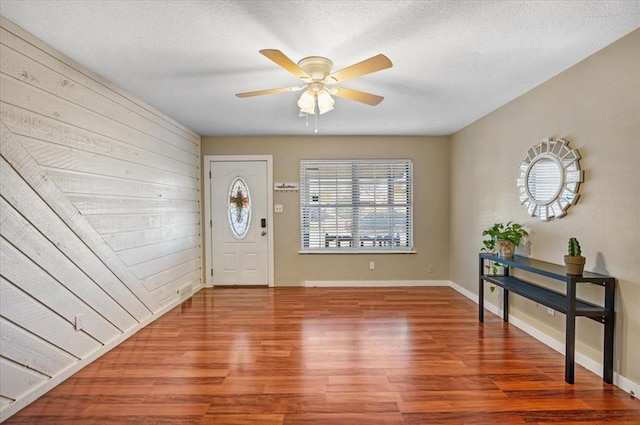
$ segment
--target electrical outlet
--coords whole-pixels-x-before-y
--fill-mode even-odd
[[[551,308],[547,308],[547,313],[552,316],[555,316],[555,310],[554,310]]]
[[[375,268],[375,263],[374,261],[370,261],[369,265],[369,269],[372,270],[376,269]]]
[[[274,211],[277,213],[282,213],[283,211],[283,205],[281,204],[275,204],[274,207]]]
[[[427,266],[427,269],[428,273],[434,273],[434,265],[431,264]]]

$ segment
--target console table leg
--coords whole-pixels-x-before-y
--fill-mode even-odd
[[[615,316],[613,313],[604,319],[604,333],[603,364],[603,379],[606,383],[613,384],[613,362],[614,340],[614,330]]]
[[[567,280],[567,301],[568,303],[566,317],[566,322],[565,367],[565,381],[570,384],[574,384],[575,358],[575,314],[576,304],[575,300],[576,294],[576,282],[571,276]]]
[[[479,322],[483,323],[484,313],[484,282],[483,278],[484,264],[484,259],[480,257],[479,262],[479,273],[478,300],[479,309],[478,314],[478,318]]]
[[[569,318],[570,314],[567,314],[566,333],[566,342],[565,365],[565,381],[570,384],[574,383],[575,341],[575,317]]]
[[[614,340],[613,336],[616,320],[615,304],[616,292],[616,283],[615,279],[610,279],[604,283],[604,308],[609,314],[604,319],[604,344],[603,351],[604,353],[602,379],[609,384],[613,384],[613,350]]]
[[[509,319],[509,291],[505,289],[503,291],[503,321],[508,323]]]

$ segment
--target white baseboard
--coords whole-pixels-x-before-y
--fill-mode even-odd
[[[631,395],[636,398],[636,399],[640,397],[640,385],[632,381],[625,377],[614,372],[614,385],[615,385]]]
[[[518,318],[510,314],[508,322],[563,355],[565,354],[565,344]],[[576,350],[575,355],[575,362],[598,376],[603,377],[603,364],[596,361]],[[614,371],[613,384],[636,398],[640,393],[640,385],[619,374]],[[478,304],[478,296],[457,284],[450,282],[450,286],[458,292]],[[484,305],[487,310],[499,317],[502,317],[502,308],[490,303],[485,300]]]
[[[185,300],[203,288],[202,284],[193,287],[191,294],[183,294],[181,299],[177,299],[169,304],[164,306],[159,310],[148,317],[144,319],[135,326],[125,332],[115,339],[109,342],[88,356],[75,363],[23,396],[13,402],[0,411],[0,422],[4,421],[39,398],[88,365],[120,344],[151,323],[162,316],[169,311],[179,305]]]
[[[459,293],[463,295],[467,298],[473,301],[477,304],[479,300],[477,295],[469,291],[465,288],[450,281],[449,282],[449,286],[451,287]],[[484,304],[487,305],[487,303]]]
[[[346,288],[351,287],[402,287],[433,286],[450,286],[450,282],[443,280],[404,280],[400,281],[303,281],[305,287],[342,287]]]

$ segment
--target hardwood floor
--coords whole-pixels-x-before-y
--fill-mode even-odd
[[[355,425],[370,424],[640,424],[640,402],[577,365],[575,386],[564,383],[564,357],[491,313],[486,315],[484,325],[477,322],[477,305],[447,287],[425,288],[222,288],[203,290],[6,421],[6,424],[289,424]]]

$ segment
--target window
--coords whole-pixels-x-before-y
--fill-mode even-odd
[[[303,252],[411,251],[413,247],[412,222],[412,160],[302,160],[300,172],[301,220],[301,247]]]

